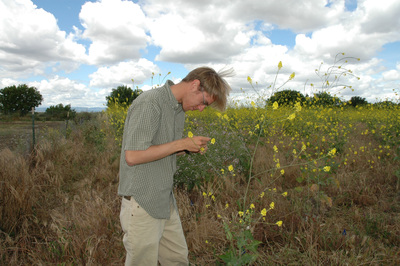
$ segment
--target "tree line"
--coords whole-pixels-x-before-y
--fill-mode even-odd
[[[40,106],[43,100],[43,97],[36,87],[30,87],[24,83],[17,86],[13,85],[0,89],[0,112],[5,115],[17,115],[21,117],[26,116],[34,108]],[[113,88],[110,95],[106,96],[107,108],[115,104],[124,105],[130,105],[135,98],[139,96],[143,91],[139,89],[133,90],[127,86],[118,86],[117,89]],[[70,104],[64,106],[61,102],[60,104],[50,106],[45,110],[45,114],[57,120],[64,120],[73,119],[76,115],[76,111],[72,109]]]
[[[25,84],[8,86],[0,90],[0,111],[5,115],[19,114],[19,116],[26,116],[33,108],[41,105],[43,98],[39,91],[34,87],[30,87]],[[268,99],[266,105],[272,105],[275,101],[281,106],[288,106],[293,105],[299,102],[303,105],[316,106],[341,106],[344,104],[355,107],[369,104],[365,98],[358,96],[354,96],[348,101],[343,101],[327,92],[318,92],[311,97],[295,90],[283,90],[277,92]],[[137,88],[134,90],[127,86],[123,85],[112,89],[111,93],[106,98],[106,106],[110,107],[116,104],[128,106],[132,103],[134,99],[140,95],[143,91]],[[45,113],[53,118],[62,119],[71,119],[76,115],[76,111],[72,109],[70,104],[64,106],[62,103],[52,106],[46,109]],[[384,107],[389,107],[397,104],[390,101],[383,101],[375,104]]]
[[[267,100],[267,104],[270,105],[274,104],[276,102],[281,106],[292,106],[299,102],[305,106],[342,106],[344,105],[356,107],[359,106],[364,106],[370,104],[366,99],[360,96],[352,96],[350,100],[346,101],[343,100],[338,97],[332,95],[328,92],[325,91],[316,93],[312,96],[307,95],[303,95],[301,92],[293,90],[283,90],[277,92],[271,97]],[[388,107],[396,105],[396,103],[387,100],[375,103],[374,104],[375,106],[382,107]]]

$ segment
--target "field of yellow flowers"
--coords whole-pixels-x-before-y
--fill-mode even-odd
[[[187,112],[185,135],[204,135],[212,138],[207,153],[180,156],[176,179],[176,196],[190,252],[190,261],[195,265],[225,264],[240,265],[300,264],[366,264],[397,265],[400,261],[400,192],[400,147],[399,107],[377,108],[372,105],[362,107],[280,106],[261,107],[255,106],[230,108],[222,114],[208,108],[202,112]],[[120,136],[111,122],[118,116],[104,113],[80,125],[71,124],[67,135],[55,129],[50,129],[39,136],[35,153],[27,155],[3,148],[0,153],[1,182],[0,251],[1,264],[9,265],[34,264],[123,264],[124,254],[119,217],[120,199],[117,195]]]
[[[303,105],[298,102],[292,106],[280,106],[276,103],[268,107],[259,107],[252,101],[249,107],[232,107],[222,114],[210,108],[202,112],[188,112],[186,120],[185,136],[197,135],[208,136],[212,139],[206,154],[183,156],[178,159],[179,167],[175,180],[180,199],[184,224],[187,231],[188,242],[194,258],[201,265],[212,262],[236,265],[294,262],[333,264],[361,264],[374,258],[376,263],[390,263],[399,261],[400,227],[395,221],[399,218],[400,202],[399,186],[400,182],[400,113],[397,105],[385,109],[371,104],[354,108],[345,104],[339,106]],[[115,139],[120,142],[121,134]]]

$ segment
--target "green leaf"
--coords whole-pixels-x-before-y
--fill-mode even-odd
[[[295,191],[298,192],[302,192],[303,191],[303,187],[295,187]]]

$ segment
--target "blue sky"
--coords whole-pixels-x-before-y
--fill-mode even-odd
[[[260,94],[268,98],[274,91],[268,88],[275,78],[278,63],[282,61],[283,66],[277,79],[277,84],[283,84],[292,72],[296,74],[295,78],[285,85],[283,89],[294,89],[310,95],[324,88],[315,71],[323,61],[322,71],[334,63],[336,54],[344,52],[349,58],[346,67],[352,70],[355,76],[348,75],[340,81],[354,89],[340,87],[330,88],[329,92],[346,100],[355,95],[366,98],[370,102],[385,100],[399,101],[400,75],[400,2],[396,0],[310,0],[300,1],[296,0],[276,1],[255,0],[251,1],[231,0],[228,6],[225,0],[206,1],[190,0],[148,0],[138,1],[116,0],[0,0],[0,88],[24,83],[38,88],[44,98],[43,107],[59,104],[70,104],[74,107],[104,107],[106,96],[119,85],[137,86],[144,90],[151,89],[151,77],[154,72],[156,76],[153,86],[158,83],[158,75],[163,76],[169,72],[168,78],[178,83],[192,68],[205,65],[216,69],[233,68],[237,75],[227,79],[233,90],[230,97],[234,100],[260,100]],[[249,75],[257,85],[258,94],[254,92],[247,80]]]

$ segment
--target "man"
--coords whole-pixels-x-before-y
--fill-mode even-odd
[[[134,100],[128,111],[125,123],[121,153],[120,170],[120,180],[118,193],[122,198],[120,218],[122,228],[124,232],[123,243],[127,252],[125,265],[156,266],[159,261],[161,265],[188,265],[188,250],[173,192],[173,176],[176,170],[176,156],[180,154],[205,152],[210,138],[201,136],[194,136],[190,138],[182,138],[185,118],[184,112],[191,110],[203,111],[206,106],[212,105],[221,110],[225,109],[227,98],[231,89],[223,77],[231,74],[231,70],[218,73],[207,67],[203,67],[192,70],[178,85],[168,80],[164,86],[143,93]]]

